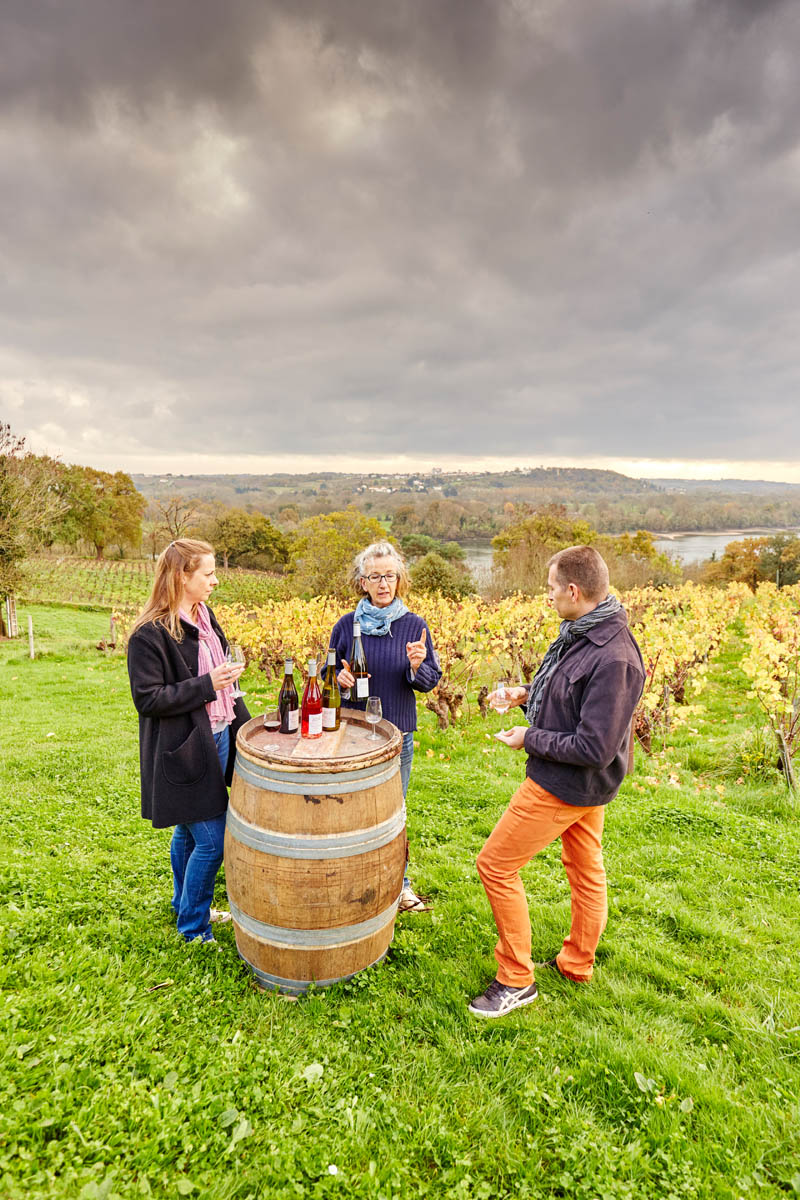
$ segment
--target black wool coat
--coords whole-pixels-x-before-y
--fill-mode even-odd
[[[227,786],[231,783],[234,768],[236,732],[250,715],[241,698],[235,699],[235,719],[230,727],[231,745],[227,768],[224,778],[205,705],[214,700],[215,693],[209,673],[198,678],[199,635],[196,627],[182,621],[183,641],[177,642],[163,626],[151,622],[137,630],[129,640],[127,661],[133,700],[139,715],[141,814],[157,828],[210,819],[226,811],[228,800]],[[210,608],[211,623],[225,649],[228,643]]]

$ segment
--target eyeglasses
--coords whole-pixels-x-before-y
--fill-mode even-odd
[[[383,580],[390,584],[395,582],[398,578],[396,573],[392,572],[381,574],[374,573],[366,577],[371,584],[376,584]]]

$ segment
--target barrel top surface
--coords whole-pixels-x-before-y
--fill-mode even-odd
[[[325,732],[317,739],[302,739],[299,733],[283,734],[268,731],[264,728],[263,715],[252,719],[240,728],[237,739],[237,752],[256,761],[267,762],[281,769],[303,772],[349,770],[390,760],[400,753],[402,746],[402,735],[395,725],[384,719],[374,727],[368,724],[363,710],[341,707],[341,730],[334,732]],[[378,734],[377,740],[372,737],[373,730]]]

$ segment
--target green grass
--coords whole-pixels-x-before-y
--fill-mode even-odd
[[[237,957],[230,926],[218,933],[224,951],[214,954],[180,943],[169,915],[168,831],[154,831],[138,817],[137,731],[123,658],[93,648],[107,630],[107,614],[34,607],[39,658],[29,661],[24,640],[0,645],[5,902],[2,912],[3,1071],[0,1080],[0,1194],[12,1200],[46,1197],[321,1197],[586,1198],[780,1197],[800,1193],[798,1088],[800,1044],[797,815],[779,778],[738,782],[730,770],[738,737],[758,721],[731,645],[715,668],[703,711],[675,736],[675,747],[638,764],[608,812],[605,840],[611,914],[592,984],[581,988],[542,970],[540,1002],[499,1022],[478,1023],[465,1005],[494,975],[494,926],[473,859],[522,775],[523,760],[487,736],[502,723],[496,717],[442,734],[424,712],[408,805],[413,879],[433,900],[432,914],[401,918],[388,961],[349,983],[295,1002],[257,991]],[[555,953],[569,921],[568,891],[554,844],[525,869],[537,957]],[[268,694],[253,669],[242,682],[255,711]]]

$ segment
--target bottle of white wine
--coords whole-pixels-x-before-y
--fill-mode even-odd
[[[369,675],[366,658],[362,643],[360,625],[357,621],[353,624],[353,643],[350,658],[350,670],[355,680],[355,701],[365,701],[369,695]]]
[[[324,731],[334,731],[340,728],[341,694],[336,674],[336,649],[329,649],[325,676],[322,691],[322,723]]]

